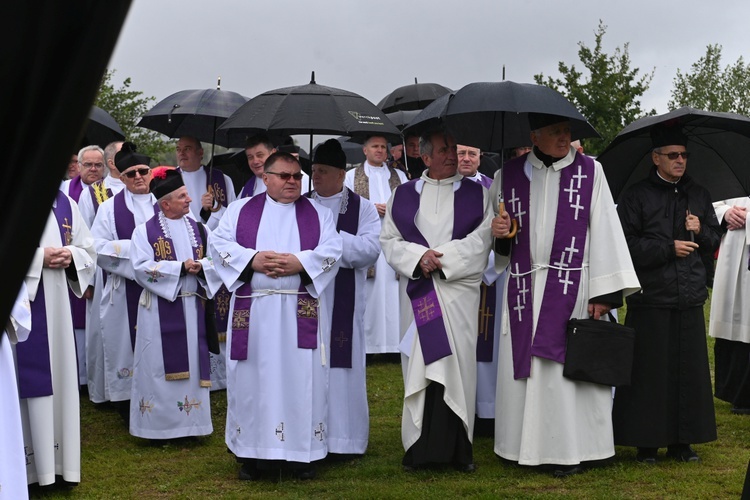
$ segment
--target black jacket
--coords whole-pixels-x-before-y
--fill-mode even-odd
[[[647,178],[630,187],[623,195],[618,206],[618,212],[626,239],[641,286],[641,291],[628,297],[628,306],[666,307],[683,309],[702,305],[707,298],[707,275],[703,257],[709,258],[720,244],[721,230],[714,211],[708,191],[694,182],[685,174],[676,185],[658,177],[655,166]],[[674,240],[690,241],[692,237],[700,248],[684,258],[676,258]],[[688,210],[700,219],[701,229],[700,234],[692,235],[684,228]]]

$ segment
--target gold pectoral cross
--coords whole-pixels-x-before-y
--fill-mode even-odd
[[[72,241],[72,227],[69,222],[67,217],[65,217],[62,226],[65,230],[64,234],[65,246],[71,245]]]

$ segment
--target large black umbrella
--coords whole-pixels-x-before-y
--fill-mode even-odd
[[[445,112],[445,123],[458,143],[477,147],[485,151],[499,151],[503,149],[528,144],[530,131],[528,121],[528,113],[545,113],[568,118],[570,122],[572,140],[590,137],[599,137],[597,132],[571,103],[558,92],[547,86],[502,81],[471,83],[458,90],[448,103]]]
[[[282,88],[269,91],[252,98],[227,119],[218,129],[226,132],[231,146],[242,147],[246,138],[259,133],[268,133],[274,135],[286,135],[305,134],[310,136],[310,150],[312,150],[312,135],[317,134],[355,136],[381,135],[392,141],[400,142],[400,132],[396,126],[391,123],[382,111],[369,101],[356,93],[316,84],[313,71],[311,81],[308,85]]]
[[[425,132],[445,125],[445,118],[449,100],[453,97],[453,93],[448,93],[438,98],[423,109],[413,118],[403,130],[404,138],[413,135],[420,136]]]
[[[217,89],[197,89],[180,91],[173,94],[160,101],[140,119],[137,125],[152,130],[159,132],[171,138],[177,138],[185,136],[196,137],[199,141],[228,147],[226,135],[223,131],[217,131],[218,127],[233,113],[249,99],[235,92]]]
[[[390,113],[398,111],[418,110],[423,109],[429,104],[439,97],[452,92],[451,89],[436,83],[418,83],[415,77],[415,83],[397,88],[386,96],[378,103],[378,107],[386,113]]]
[[[125,135],[121,128],[111,115],[104,110],[93,105],[89,114],[89,119],[82,140],[83,146],[92,145],[97,145],[103,148],[113,141],[121,141],[125,139]]]
[[[399,130],[403,130],[414,118],[420,114],[422,110],[407,110],[405,111],[401,110],[385,114],[389,119]]]
[[[649,171],[653,166],[651,159],[652,143],[649,130],[658,124],[668,124],[672,126],[681,126],[688,139],[687,149],[690,153],[686,173],[710,192],[713,201],[750,195],[750,118],[732,113],[708,112],[687,107],[683,107],[662,115],[645,117],[635,121],[623,129],[597,158],[602,163],[614,200],[618,198],[627,187],[647,177]]]

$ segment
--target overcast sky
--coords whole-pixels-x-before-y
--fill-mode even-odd
[[[665,113],[677,68],[685,72],[705,53],[707,44],[723,45],[722,67],[736,62],[750,46],[750,3],[746,0],[708,1],[686,0],[583,0],[564,2],[557,0],[463,0],[457,3],[438,0],[273,0],[269,1],[227,0],[134,0],[108,68],[117,70],[113,82],[117,88],[126,77],[132,78],[131,88],[159,100],[179,90],[215,87],[218,75],[222,77],[222,88],[252,97],[271,89],[308,83],[313,69],[319,84],[357,92],[375,103],[396,88],[418,81],[439,83],[455,90],[470,82],[502,80],[502,65],[506,66],[506,80],[531,83],[536,72],[556,77],[559,60],[583,69],[577,54],[579,41],[591,48],[600,18],[607,27],[603,50],[609,54],[628,43],[632,66],[640,69],[642,74],[655,70],[653,81],[642,102],[644,108]]]

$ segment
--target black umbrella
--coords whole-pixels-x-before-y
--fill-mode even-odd
[[[445,112],[445,122],[458,143],[477,147],[485,151],[499,151],[503,149],[528,144],[530,131],[528,121],[528,113],[545,113],[568,118],[570,122],[572,140],[590,137],[599,137],[597,132],[571,103],[558,92],[547,86],[502,81],[471,83],[458,90],[448,103]]]
[[[125,135],[121,128],[111,115],[104,110],[96,106],[92,106],[87,124],[82,141],[84,146],[91,145],[97,145],[103,148],[113,141],[119,141],[124,140]]]
[[[403,130],[414,118],[420,114],[422,110],[405,110],[407,111],[400,110],[402,111],[397,111],[385,114],[393,124],[396,125],[399,130]]]
[[[651,159],[652,144],[650,131],[653,126],[659,124],[680,125],[688,138],[687,150],[691,153],[686,173],[710,192],[713,201],[750,195],[750,165],[748,161],[750,154],[750,118],[732,113],[708,112],[687,107],[683,107],[662,115],[645,117],[635,121],[623,129],[597,158],[602,163],[614,200],[618,198],[627,187],[647,177],[649,171],[653,166]]]
[[[249,99],[235,92],[220,89],[218,84],[217,89],[197,89],[180,91],[171,95],[160,101],[140,119],[137,125],[152,130],[159,132],[171,138],[177,138],[185,136],[195,137],[200,141],[224,146],[228,146],[225,133],[217,129],[226,119]]]
[[[415,83],[397,88],[382,99],[378,104],[378,108],[387,113],[391,113],[397,111],[418,110],[423,109],[429,104],[439,97],[452,92],[451,89],[436,83],[418,83],[415,77]]]
[[[358,136],[381,135],[390,140],[400,141],[400,132],[376,106],[360,95],[344,90],[318,85],[315,80],[313,71],[310,84],[272,90],[255,97],[242,106],[219,127],[219,131],[226,131],[230,145],[241,147],[247,137],[260,133],[284,135],[306,134],[310,136],[310,150],[312,150],[312,134]]]
[[[419,136],[428,131],[445,125],[445,116],[449,100],[454,96],[451,92],[440,97],[435,100],[422,110],[409,123],[402,131],[404,137],[415,135]]]

